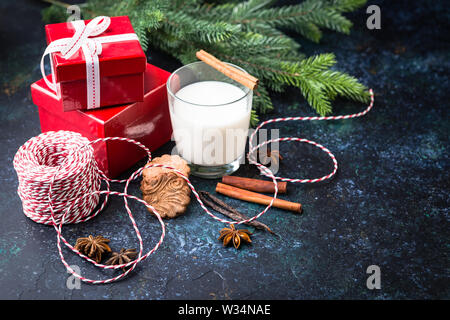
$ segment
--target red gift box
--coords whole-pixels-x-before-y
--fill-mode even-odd
[[[144,73],[146,66],[146,58],[138,40],[126,40],[105,43],[101,43],[101,52],[98,56],[100,80],[100,92],[98,101],[99,107],[143,101],[144,95]],[[87,84],[87,73],[86,58],[81,48],[69,58],[65,59],[60,51],[51,53],[51,65],[56,87],[56,95],[62,99],[62,107],[64,111],[88,109]],[[135,34],[128,16],[110,17],[110,23],[106,30],[97,36],[91,36],[87,39],[94,39],[129,34]],[[60,39],[72,38],[76,31],[73,22],[45,25],[47,45]],[[76,22],[87,25],[91,20]]]
[[[131,104],[85,111],[78,110],[67,112],[62,111],[62,101],[48,88],[43,79],[31,84],[32,101],[38,106],[41,128],[42,132],[50,131],[65,130],[77,132],[91,140],[107,137],[125,137],[139,141],[153,151],[171,139],[172,130],[168,106],[167,93],[165,85],[170,73],[147,63],[147,68],[144,74],[145,92],[144,101]],[[133,144],[121,141],[108,141],[94,143],[95,157],[100,169],[110,178],[115,178],[143,158],[146,154],[143,150]]]

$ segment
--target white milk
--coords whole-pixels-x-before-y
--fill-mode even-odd
[[[197,165],[216,166],[227,164],[235,160],[245,152],[251,109],[251,96],[243,98],[246,94],[241,88],[228,83],[217,81],[201,81],[182,87],[175,95],[180,99],[174,99],[172,108],[170,110],[172,125],[174,132],[174,136],[179,154],[188,161]],[[230,103],[239,99],[239,101]]]

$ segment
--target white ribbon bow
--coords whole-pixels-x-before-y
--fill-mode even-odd
[[[86,63],[87,99],[87,109],[98,108],[100,105],[100,83],[99,60],[98,56],[102,53],[102,44],[130,40],[135,40],[139,41],[136,33],[131,33],[98,37],[97,36],[104,32],[109,26],[111,22],[110,17],[104,16],[99,16],[90,21],[86,26],[83,20],[78,20],[70,22],[75,29],[75,34],[70,38],[65,38],[56,40],[50,43],[43,54],[40,65],[42,76],[48,87],[57,94],[57,88],[54,74],[52,74],[53,83],[48,80],[45,73],[44,64],[44,59],[47,54],[57,52],[61,52],[63,59],[69,59],[81,48],[83,52]]]

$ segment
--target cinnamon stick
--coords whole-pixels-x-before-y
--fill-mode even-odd
[[[226,63],[220,60],[214,56],[207,52],[203,50],[199,50],[196,54],[199,59],[201,58],[210,61],[212,64],[224,66],[229,69],[233,72],[239,74],[253,82],[259,82],[259,80],[251,75]]]
[[[236,221],[248,220],[250,218],[245,215],[241,213],[229,205],[205,191],[199,191],[198,193],[200,198],[205,205],[218,212]],[[261,222],[256,220],[255,220],[244,223],[246,224],[255,227],[256,229],[260,229],[265,230],[273,234],[276,234],[268,226]]]
[[[264,180],[249,178],[234,176],[222,176],[222,183],[236,187],[252,191],[264,193],[275,193],[275,186],[273,182]],[[287,182],[277,182],[278,189],[278,193],[282,194],[286,193],[287,187]]]
[[[259,80],[251,75],[239,69],[233,67],[229,65],[218,59],[209,53],[203,50],[200,50],[199,53],[202,56],[204,56],[210,59],[216,63],[216,64],[220,64],[224,65],[228,67],[235,72],[242,75],[243,76],[254,82],[258,82]]]
[[[212,55],[203,50],[199,50],[201,51],[196,52],[196,55],[199,60],[201,60],[217,70],[225,75],[230,78],[238,82],[252,90],[256,88],[259,82],[259,80],[245,72],[242,71],[221,61]]]
[[[222,183],[218,183],[216,187],[216,192],[220,193],[227,196],[237,199],[260,204],[267,205],[271,202],[273,198],[269,196],[228,185]],[[273,203],[273,207],[274,207],[299,213],[302,211],[302,207],[300,203],[296,203],[276,198]]]

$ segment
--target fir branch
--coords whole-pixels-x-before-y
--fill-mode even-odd
[[[332,0],[331,3],[333,9],[342,12],[349,12],[354,11],[362,7],[368,1],[364,0]]]
[[[343,14],[357,9],[366,3],[366,0],[306,0],[297,5],[275,6],[276,0],[251,0],[245,1],[223,0],[210,3],[203,0],[131,0],[127,1],[105,0],[88,0],[83,6],[83,18],[91,18],[98,15],[128,15],[144,49],[150,45],[170,54],[185,64],[196,61],[195,52],[200,49],[204,49],[220,59],[239,65],[253,75],[260,79],[260,85],[254,93],[254,100],[252,114],[252,124],[256,123],[258,114],[269,112],[274,109],[268,90],[283,91],[287,85],[299,88],[306,100],[317,113],[323,116],[332,112],[331,103],[338,95],[357,101],[367,102],[369,97],[368,89],[355,78],[345,73],[333,69],[336,63],[335,56],[331,54],[321,54],[306,58],[299,50],[301,46],[292,38],[285,34],[283,30],[289,29],[299,33],[308,40],[319,42],[325,29],[348,34],[353,24]],[[43,19],[48,22],[63,21],[67,4],[57,0],[43,0],[54,4],[43,11]]]
[[[197,19],[182,12],[176,12],[168,11],[166,15],[165,27],[175,36],[181,38],[186,38],[197,41],[209,43],[221,42],[229,39],[232,35],[240,30],[239,26],[230,24],[222,21],[218,21],[214,23],[207,21]]]
[[[234,6],[233,10],[232,11],[232,17],[236,18],[243,17],[251,13],[256,12],[261,9],[266,7],[274,3],[276,1],[270,0],[250,0],[248,1],[242,2]]]
[[[254,92],[254,108],[255,112],[258,112],[262,114],[267,113],[273,110],[273,105],[268,92],[266,88],[262,85],[259,85],[257,89]]]

